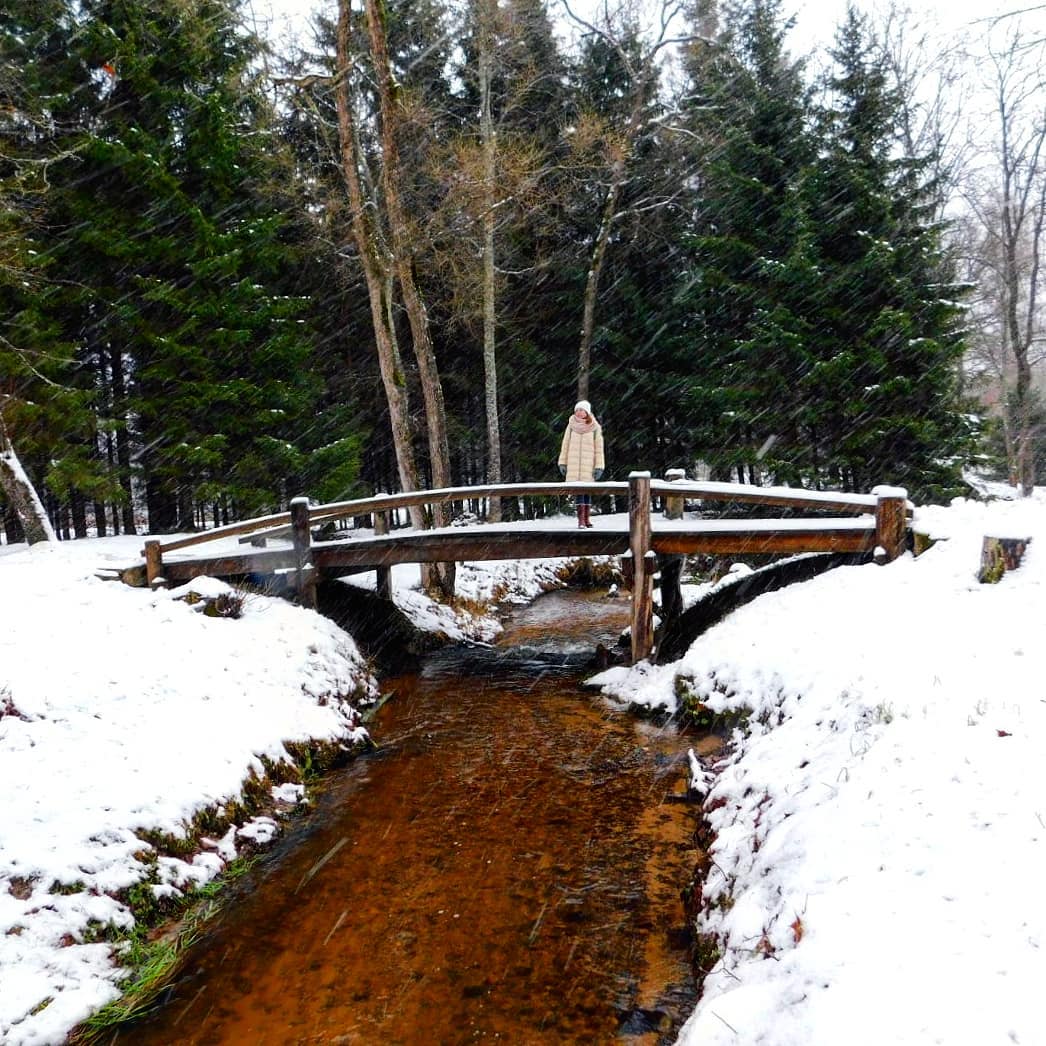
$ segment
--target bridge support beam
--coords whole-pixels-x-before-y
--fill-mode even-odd
[[[384,565],[376,567],[376,593],[380,598],[392,600],[391,566]],[[390,512],[374,511],[374,530],[375,536],[386,536],[390,530]]]
[[[653,647],[653,577],[656,559],[651,547],[650,491],[650,472],[632,472],[629,477],[629,511],[630,553],[632,568],[631,641],[631,658],[634,663],[649,657]]]
[[[658,554],[657,559],[657,567],[660,578],[661,620],[660,628],[662,632],[668,624],[682,613],[683,607],[681,588],[681,579],[686,555],[676,554]],[[666,496],[664,500],[664,518],[670,520],[681,520],[684,515],[684,497]],[[685,470],[681,468],[666,469],[665,480],[670,483],[685,480]]]
[[[295,580],[299,603],[314,610],[317,604],[315,571],[312,565],[310,516],[308,497],[295,497],[290,504],[292,538],[295,555]]]

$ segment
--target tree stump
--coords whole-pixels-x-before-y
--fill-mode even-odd
[[[982,543],[981,561],[978,579],[981,583],[997,583],[1007,571],[1016,569],[1020,564],[1024,553],[1031,539],[1027,538],[1008,538],[985,536]]]

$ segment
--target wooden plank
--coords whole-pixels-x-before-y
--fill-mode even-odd
[[[669,497],[681,496],[700,501],[722,501],[806,509],[849,514],[861,514],[873,512],[878,500],[875,494],[863,494],[808,491],[788,488],[763,488],[749,485],[722,483],[704,483],[680,480],[670,482],[666,480],[652,480],[651,495]],[[907,514],[912,515],[913,508],[907,504]]]
[[[382,538],[367,538],[345,542],[311,544],[313,565],[318,569],[347,568],[369,569],[399,563],[556,557],[584,555],[621,555],[629,549],[629,534],[623,529],[596,528],[589,530],[558,528],[513,530],[508,524],[474,533],[464,529],[449,531],[402,531]],[[746,529],[741,521],[736,527],[724,528],[721,521],[710,521],[705,529],[698,520],[684,529],[654,530],[650,539],[652,550],[663,554],[828,551],[864,551],[875,547],[875,526],[854,524],[844,528],[819,525],[822,521],[811,521],[810,526],[798,528],[795,520],[784,521],[788,528],[772,529],[773,520],[761,520],[757,531]],[[289,548],[187,559],[164,560],[164,574],[170,579],[182,579],[208,573],[220,576],[266,573],[295,566],[294,550]]]
[[[330,573],[342,567],[374,567],[401,563],[450,562],[559,557],[582,555],[620,555],[628,549],[628,535],[622,531],[557,529],[548,531],[532,530],[472,533],[463,530],[430,532],[401,532],[396,535],[337,544],[315,543],[312,547],[313,563],[322,573]]]
[[[282,512],[216,528],[188,537],[176,539],[162,544],[161,551],[167,552],[194,546],[227,537],[253,532],[265,527],[279,525],[290,525],[290,512]]]
[[[210,576],[222,578],[272,574],[277,570],[295,568],[296,562],[293,549],[266,550],[256,552],[216,557],[169,560],[164,563],[164,572],[168,580],[183,582],[199,576]]]
[[[731,555],[754,554],[788,554],[804,552],[861,552],[873,550],[876,543],[875,530],[870,528],[847,530],[831,529],[814,529],[749,532],[744,530],[690,531],[677,530],[653,533],[652,546],[656,553]]]
[[[311,511],[314,519],[367,514],[377,511],[397,509],[418,505],[442,503],[494,496],[504,497],[521,496],[570,496],[580,493],[598,494],[627,493],[628,485],[622,482],[583,483],[549,482],[470,486],[376,495],[364,499],[314,506]]]
[[[161,543],[156,540],[145,541],[144,550],[146,583],[150,588],[163,584],[164,567],[162,557]]]
[[[376,568],[376,594],[381,598],[392,600],[392,575],[391,566],[383,565]],[[373,514],[374,532],[376,536],[387,536],[391,529],[391,513],[387,511],[380,511]]]
[[[895,488],[890,492],[879,496],[876,509],[876,546],[883,551],[876,554],[885,562],[891,562],[904,553],[906,545],[907,529],[907,520],[905,512],[906,500],[906,493],[899,488]]]
[[[272,538],[290,539],[293,532],[293,527],[289,524],[281,526],[269,528],[249,533],[242,537],[238,538],[238,544],[251,544],[257,547],[266,547],[257,543]]]
[[[664,503],[663,512],[665,519],[680,520],[684,515],[684,495],[666,494],[663,499]],[[664,483],[677,484],[685,482],[685,469],[675,468],[666,470]]]
[[[626,494],[629,485],[621,482],[564,483],[560,482],[481,485],[376,495],[366,498],[311,507],[310,512],[313,523],[419,505],[428,505],[486,497],[521,497]],[[763,488],[740,484],[681,481],[670,485],[663,480],[651,482],[651,494],[659,496],[683,496],[706,501],[721,501],[782,506],[857,514],[873,510],[876,503],[875,495],[839,494],[784,488]],[[268,528],[278,531],[290,524],[290,512],[281,512],[224,526],[192,536],[172,540],[161,545],[162,552],[179,550],[222,538],[254,533]],[[911,505],[906,505],[906,513],[911,514]]]

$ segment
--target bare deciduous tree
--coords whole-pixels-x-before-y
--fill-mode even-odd
[[[599,224],[591,246],[582,309],[582,322],[578,356],[577,391],[578,399],[589,399],[591,355],[600,280],[613,231],[620,218],[619,203],[628,178],[629,166],[638,139],[647,119],[649,102],[659,75],[659,57],[665,49],[689,38],[670,36],[675,19],[683,12],[684,5],[674,0],[660,0],[657,16],[657,27],[636,54],[626,46],[626,34],[635,22],[634,13],[624,4],[613,13],[605,2],[599,22],[590,21],[575,13],[568,0],[561,0],[564,9],[573,22],[586,32],[602,39],[618,56],[629,80],[626,114],[619,127],[605,129],[605,184]]]
[[[367,287],[380,370],[389,410],[393,441],[401,486],[404,491],[418,490],[418,473],[413,449],[408,395],[391,315],[392,262],[384,234],[380,226],[377,209],[365,194],[361,168],[364,161],[360,145],[350,80],[354,73],[349,47],[350,19],[349,0],[339,0],[339,15],[336,38],[337,68],[335,91],[338,119],[341,168],[349,198],[352,229]],[[412,523],[419,528],[423,526],[423,516],[419,507],[411,508]]]
[[[1000,400],[1013,481],[1027,497],[1035,484],[1034,444],[1037,434],[1033,369],[1045,339],[1039,297],[1046,228],[1046,102],[1041,85],[1041,63],[1046,54],[1043,43],[1030,48],[1017,27],[1010,26],[1000,43],[989,40],[985,65],[992,89],[994,138],[981,172],[970,180],[965,198],[981,232],[972,268],[988,298],[985,308],[982,298],[980,342],[995,338],[994,364],[1001,381]]]

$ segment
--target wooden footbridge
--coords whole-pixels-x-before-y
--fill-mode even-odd
[[[506,484],[419,491],[313,506],[304,498],[293,499],[289,511],[231,524],[193,536],[145,542],[144,562],[122,572],[127,583],[154,586],[176,585],[202,575],[291,589],[303,605],[314,606],[317,580],[376,570],[379,594],[391,595],[390,569],[393,564],[588,556],[621,556],[632,595],[631,649],[634,662],[650,655],[653,644],[653,578],[662,569],[662,605],[672,602],[668,577],[678,592],[679,567],[684,554],[788,554],[804,552],[874,553],[880,561],[889,562],[905,551],[911,508],[903,489],[882,487],[867,495],[685,481],[680,473],[655,481],[646,472],[633,473],[627,482]],[[581,495],[628,497],[628,523],[601,516],[593,529],[577,529],[572,520],[530,521],[390,532],[391,514],[398,509],[487,498],[518,498]],[[792,511],[788,518],[685,518],[684,501],[744,503]],[[373,514],[375,536],[345,540],[314,540],[313,529],[336,521]],[[255,547],[213,548],[206,554],[201,547],[232,538]],[[656,516],[651,509],[656,499],[664,510]],[[282,547],[266,547],[269,540],[279,541]]]

